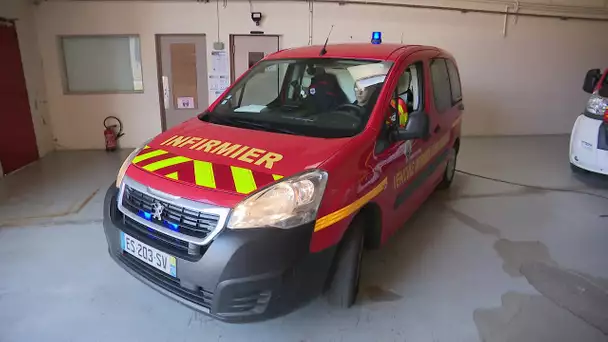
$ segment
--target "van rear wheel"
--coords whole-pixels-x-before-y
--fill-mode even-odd
[[[457,153],[455,147],[451,147],[448,151],[447,161],[442,180],[439,184],[437,188],[440,189],[446,189],[450,187],[452,183],[456,171]]]
[[[344,308],[350,308],[355,302],[359,287],[359,283],[361,270],[361,264],[364,242],[364,236],[363,221],[357,219],[347,231],[339,248],[334,263],[335,268],[326,294],[328,302],[333,306]]]

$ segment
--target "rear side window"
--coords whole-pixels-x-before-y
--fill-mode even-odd
[[[432,84],[434,92],[434,98],[435,106],[438,112],[441,113],[452,107],[452,98],[450,80],[445,59],[433,59],[430,66],[431,72]]]
[[[450,60],[446,60],[448,71],[451,86],[452,100],[454,104],[462,100],[462,96],[460,79],[458,70],[454,62]]]

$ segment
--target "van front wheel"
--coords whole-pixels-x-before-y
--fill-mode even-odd
[[[350,308],[355,302],[358,291],[361,268],[361,264],[364,242],[363,220],[356,220],[345,234],[342,242],[337,252],[334,263],[335,270],[334,272],[326,294],[328,302],[333,306],[344,308]]]
[[[455,148],[451,147],[448,151],[447,161],[442,180],[438,186],[438,189],[446,189],[450,187],[453,181],[456,170],[457,152]]]

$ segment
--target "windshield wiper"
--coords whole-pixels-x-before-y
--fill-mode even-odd
[[[230,120],[240,125],[242,125],[248,127],[255,128],[266,131],[271,132],[288,134],[297,135],[297,133],[293,131],[277,127],[275,127],[269,124],[267,124],[245,120],[230,118]]]
[[[271,132],[288,134],[297,135],[298,133],[290,130],[272,126],[271,124],[266,124],[264,123],[241,119],[228,116],[218,115],[208,113],[207,115],[214,121],[243,128],[253,128],[265,131]]]

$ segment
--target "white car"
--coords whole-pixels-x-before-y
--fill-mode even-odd
[[[602,75],[600,68],[588,71],[583,88],[587,92],[592,94],[583,113],[577,118],[572,131],[570,142],[570,162],[572,170],[576,172],[583,170],[589,171],[601,174],[608,175],[608,69],[606,69]]]

